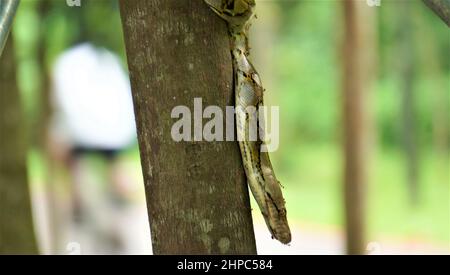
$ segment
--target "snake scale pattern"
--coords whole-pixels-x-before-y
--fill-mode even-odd
[[[256,118],[258,128],[260,135],[259,139],[250,139],[251,134],[250,115],[247,108],[252,107],[256,110],[263,105],[263,88],[258,74],[248,58],[249,54],[249,49],[247,35],[251,20],[255,15],[254,11],[256,5],[255,0],[204,0],[209,7],[218,15],[228,23],[231,51],[233,62],[235,93],[236,125],[240,149],[247,180],[253,195],[258,204],[272,237],[285,244],[291,242],[291,235],[286,216],[285,200],[282,195],[280,183],[276,178],[267,152],[261,150],[263,142],[261,126],[264,122]],[[15,11],[20,0],[1,0],[0,5],[0,54],[6,40]]]
[[[256,119],[260,138],[250,139],[251,133],[250,112],[246,111],[252,108],[258,110],[263,104],[263,89],[259,75],[249,60],[249,48],[247,34],[252,19],[255,15],[255,0],[204,0],[209,7],[218,15],[227,22],[229,31],[231,52],[233,61],[236,119],[236,125],[240,149],[248,184],[265,220],[267,226],[273,237],[286,245],[291,242],[291,235],[287,220],[285,202],[281,190],[281,186],[275,175],[267,152],[260,149],[264,142],[262,136],[264,132],[261,128],[263,121]]]

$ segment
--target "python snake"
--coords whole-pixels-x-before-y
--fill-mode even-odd
[[[280,183],[276,178],[267,152],[261,149],[264,144],[262,126],[264,122],[257,116],[256,120],[258,129],[260,134],[259,139],[251,140],[251,115],[249,107],[253,107],[257,111],[263,104],[263,88],[258,74],[254,67],[248,59],[249,49],[247,35],[251,20],[255,15],[254,11],[256,5],[255,0],[204,0],[211,9],[228,23],[233,64],[235,89],[236,121],[239,144],[244,167],[247,178],[248,184],[265,220],[272,237],[285,244],[291,242],[291,235],[286,216],[285,200],[282,195]],[[0,3],[0,55],[7,37],[14,13],[20,0],[6,0]]]
[[[264,144],[263,133],[263,122],[259,116],[255,117],[260,138],[251,139],[251,118],[255,116],[248,110],[259,110],[263,103],[263,90],[259,75],[249,60],[249,48],[247,35],[251,20],[255,15],[254,11],[256,5],[255,0],[204,0],[209,7],[218,15],[227,22],[229,32],[234,74],[235,103],[237,132],[240,149],[248,184],[265,220],[272,237],[287,245],[291,240],[291,235],[287,220],[285,202],[281,190],[281,186],[275,175],[267,152],[261,149]]]

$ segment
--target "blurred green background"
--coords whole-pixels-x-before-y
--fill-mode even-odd
[[[399,15],[402,9],[401,0],[384,1],[377,9],[377,70],[375,88],[370,92],[368,108],[372,118],[369,163],[368,212],[367,217],[369,240],[383,243],[383,239],[418,240],[450,249],[449,133],[450,77],[450,31],[421,1],[413,1],[408,12],[403,14],[409,23],[405,25]],[[280,149],[271,154],[277,175],[284,186],[289,218],[296,223],[316,224],[340,232],[344,222],[343,200],[341,87],[342,64],[342,8],[339,1],[271,1],[259,0],[258,4],[258,18],[252,30],[252,56],[267,89],[266,104],[280,106]],[[68,8],[63,1],[52,1],[43,13],[41,1],[23,0],[14,27],[14,35],[19,63],[19,81],[27,114],[30,142],[33,146],[30,155],[30,181],[36,185],[43,182],[45,164],[36,141],[39,134],[35,132],[42,109],[39,98],[42,94],[43,75],[50,74],[52,65],[58,54],[78,40],[84,24],[95,43],[119,53],[126,67],[120,17],[116,1],[102,0],[84,1],[81,8]],[[408,155],[404,142],[402,75],[399,68],[406,60],[401,58],[405,43],[405,38],[412,50],[408,61],[413,65],[412,91],[413,99],[411,104],[413,127],[409,127],[407,134],[414,136],[417,150],[417,200],[412,200],[408,176]],[[135,164],[130,168],[140,182],[140,168],[138,151],[136,147],[123,156]],[[410,30],[408,38],[401,36],[404,29]],[[44,41],[44,51],[39,51],[40,41]],[[257,212],[255,219],[260,222]]]

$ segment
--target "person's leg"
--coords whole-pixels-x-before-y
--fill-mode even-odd
[[[120,206],[127,205],[129,197],[130,183],[129,176],[126,170],[123,165],[123,162],[119,159],[120,150],[105,150],[105,156],[107,160],[108,177],[110,184],[110,192],[112,201]]]
[[[72,211],[72,219],[78,223],[82,222],[84,214],[83,211],[82,195],[83,181],[86,172],[82,164],[83,157],[88,153],[86,149],[81,147],[74,147],[71,151],[67,166],[69,167],[70,179],[70,192]]]

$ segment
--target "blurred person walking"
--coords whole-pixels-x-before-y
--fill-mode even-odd
[[[63,164],[69,169],[71,180],[71,198],[72,218],[76,224],[93,224],[102,226],[113,227],[105,230],[111,231],[115,226],[105,219],[103,214],[95,216],[95,212],[100,207],[96,204],[101,203],[101,198],[94,197],[87,175],[93,170],[91,166],[83,165],[83,159],[90,154],[100,156],[106,164],[108,176],[111,185],[108,189],[109,199],[115,207],[124,205],[127,201],[127,186],[117,158],[120,153],[134,143],[136,139],[136,134],[129,79],[122,67],[119,58],[111,52],[105,49],[96,47],[90,43],[85,42],[77,45],[63,52],[56,62],[52,74],[54,115],[52,119],[50,138],[50,149],[53,159]],[[109,243],[120,242],[113,233]]]

